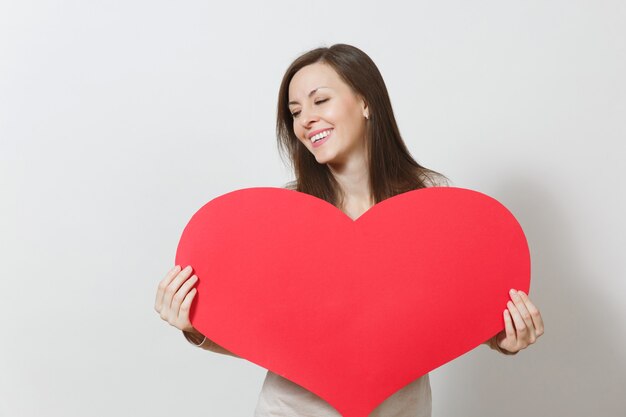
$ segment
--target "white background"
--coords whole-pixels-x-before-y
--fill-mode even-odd
[[[432,372],[433,416],[619,416],[626,408],[626,346],[624,189],[626,146],[626,7],[621,1],[463,1],[451,2],[295,1],[213,3],[193,1],[19,1],[0,2],[0,253],[3,271],[0,283],[0,416],[252,416],[265,371],[252,362],[196,349],[152,310],[157,283],[172,265],[179,236],[191,215],[208,200],[234,189],[258,186],[281,186],[293,177],[277,153],[274,129],[279,82],[290,62],[308,49],[340,43],[354,44],[373,57],[386,82],[402,134],[417,162],[450,176],[454,186],[472,188],[497,198],[515,214],[527,234],[532,256],[531,297],[545,317],[546,334],[516,357],[504,357],[483,345]]]

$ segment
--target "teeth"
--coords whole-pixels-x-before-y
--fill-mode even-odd
[[[330,129],[316,135],[311,138],[312,141],[315,142],[329,135],[332,129]]]

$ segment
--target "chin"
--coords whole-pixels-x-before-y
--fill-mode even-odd
[[[333,155],[329,157],[326,152],[324,155],[316,155],[314,154],[316,161],[320,164],[325,164],[332,163],[335,158],[336,160],[336,156],[334,155]]]
[[[326,164],[330,161],[326,160],[320,160],[320,159],[316,157],[316,161],[320,164]]]

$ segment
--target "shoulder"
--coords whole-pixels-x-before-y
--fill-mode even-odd
[[[433,171],[424,171],[420,174],[420,178],[425,186],[426,187],[450,187],[450,180],[443,175]]]
[[[281,188],[291,190],[297,190],[297,181],[293,180],[282,185]]]

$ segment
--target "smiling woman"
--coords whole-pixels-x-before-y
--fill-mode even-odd
[[[383,78],[370,57],[358,48],[344,44],[337,44],[327,48],[316,48],[299,57],[287,68],[279,90],[276,128],[279,152],[286,155],[294,170],[295,180],[286,184],[286,188],[309,194],[331,203],[355,220],[377,203],[402,193],[427,187],[448,185],[447,177],[421,165],[411,156],[399,132]],[[183,332],[188,341],[206,350],[236,356],[208,339],[192,326],[189,320],[189,312],[196,293],[194,286],[198,279],[192,272],[191,265],[184,269],[176,265],[159,284],[154,308],[162,318]],[[315,394],[285,378],[268,370],[255,411],[255,417],[341,416],[330,404]],[[503,317],[506,329],[484,343],[503,354],[513,354],[533,343],[543,332],[543,323],[540,313],[525,293],[513,291]],[[431,417],[431,391],[428,373],[408,384],[381,403],[369,416]]]
[[[325,200],[336,206],[354,220],[378,202],[404,192],[436,185],[448,185],[446,177],[417,163],[410,154],[399,133],[385,84],[376,66],[367,54],[352,45],[337,44],[327,48],[318,48],[305,53],[294,61],[287,70],[281,83],[278,100],[277,131],[279,151],[286,154],[295,172],[295,179],[287,187]],[[255,417],[284,416],[341,416],[338,412],[323,399],[302,387],[268,370],[255,411]],[[400,417],[427,417],[431,415],[431,391],[428,373],[407,385],[389,397],[372,412],[371,417],[395,416]]]
[[[277,134],[279,151],[288,158],[295,172],[295,180],[286,187],[317,196],[345,210],[357,211],[400,193],[429,186],[449,184],[446,177],[417,163],[410,154],[399,132],[384,81],[377,67],[368,55],[352,45],[337,44],[327,48],[317,48],[298,57],[285,72],[279,91],[277,117]]]

